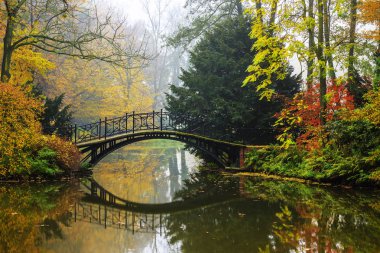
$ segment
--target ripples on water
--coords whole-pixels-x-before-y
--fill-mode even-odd
[[[295,182],[275,181],[212,172],[204,169],[198,169],[200,161],[188,152],[183,150],[182,144],[169,141],[148,141],[126,147],[108,156],[94,168],[93,178],[108,192],[128,201],[142,204],[126,208],[116,205],[111,205],[96,197],[89,197],[88,181],[51,184],[0,185],[0,252],[177,252],[364,252],[380,252],[380,203],[379,190],[358,190],[328,187],[309,186]]]

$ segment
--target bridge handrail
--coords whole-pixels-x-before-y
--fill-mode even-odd
[[[184,129],[185,126],[181,124],[175,124],[173,117],[169,112],[165,112],[161,109],[160,111],[156,111],[140,113],[127,113],[123,116],[119,117],[99,119],[99,121],[80,125],[75,124],[70,127],[67,132],[70,139],[76,144],[88,141],[100,139],[106,139],[115,135],[125,133],[134,133],[138,131],[149,130],[169,130]]]
[[[125,113],[125,115],[117,117],[100,119],[95,122],[79,125],[77,124],[67,127],[66,132],[66,138],[70,139],[73,143],[78,144],[85,143],[89,141],[105,139],[118,135],[146,131],[158,131],[169,130],[201,135],[216,139],[221,139],[221,136],[215,136],[213,131],[208,131],[213,129],[214,125],[206,125],[202,119],[198,119],[185,114],[179,116],[165,111],[161,110],[157,111],[138,113]],[[254,128],[256,131],[269,130],[264,128]],[[273,128],[269,129],[273,132]],[[253,128],[248,128],[252,130]]]

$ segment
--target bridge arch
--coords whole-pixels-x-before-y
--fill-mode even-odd
[[[88,179],[88,182],[81,182],[85,190],[85,194],[82,198],[83,202],[95,204],[100,204],[124,210],[132,211],[143,214],[167,214],[190,210],[219,203],[228,202],[232,200],[239,200],[240,196],[233,194],[221,194],[217,196],[207,194],[191,199],[177,200],[172,202],[162,203],[141,203],[127,200],[119,197],[110,192],[93,179]]]
[[[216,164],[222,167],[231,166],[238,166],[240,151],[245,146],[225,142],[212,139],[197,135],[175,131],[144,131],[142,132],[125,134],[116,136],[106,139],[77,144],[78,147],[85,156],[81,162],[87,162],[93,166],[100,162],[105,157],[116,150],[131,144],[134,143],[146,140],[159,139],[163,139],[179,141],[197,149],[204,153],[207,157],[211,158]]]

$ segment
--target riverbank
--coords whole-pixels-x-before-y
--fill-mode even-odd
[[[53,175],[32,175],[27,177],[23,176],[18,176],[0,177],[0,183],[32,183],[53,182],[66,182],[74,180],[80,178],[88,177],[92,175],[93,172],[91,168],[83,168],[78,171],[74,171],[70,173],[64,173]]]
[[[354,153],[347,155],[340,150],[329,147],[319,150],[309,151],[297,147],[293,147],[286,149],[274,145],[264,149],[254,149],[247,155],[246,164],[247,168],[254,173],[271,177],[290,179],[305,180],[305,182],[314,182],[320,184],[342,185],[351,187],[356,186],[365,186],[376,187],[380,186],[380,168],[378,160],[375,153],[371,153],[366,156],[362,154]]]

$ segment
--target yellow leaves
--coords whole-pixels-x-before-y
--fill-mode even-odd
[[[265,49],[261,51],[256,54],[253,61],[253,65],[256,65],[262,63],[270,52],[269,49]]]
[[[277,23],[266,24],[256,16],[271,14],[263,8],[258,10],[252,7],[252,13],[257,14],[253,17],[250,37],[255,40],[251,49],[256,53],[251,63],[246,70],[250,73],[243,82],[243,86],[260,80],[260,83],[255,83],[256,87],[256,90],[260,92],[260,99],[265,99],[270,100],[275,93],[274,89],[270,87],[274,78],[281,80],[285,78],[287,73],[287,59],[289,55],[288,51],[285,46],[283,38],[278,36],[274,36],[271,33],[277,32],[281,30]],[[274,1],[263,1],[273,5]]]
[[[42,109],[42,104],[38,101],[26,95],[24,90],[22,90],[20,86],[15,86],[9,83],[4,84],[0,82],[0,167],[0,175],[7,175],[13,173],[15,173],[21,169],[28,169],[30,165],[28,159],[32,151],[32,147],[39,142],[41,127],[37,119],[37,115]]]
[[[343,117],[348,120],[354,120],[352,121],[361,120],[366,120],[378,126],[380,126],[380,91],[369,91],[368,93],[364,95],[364,97],[367,101],[367,103],[361,108],[356,109],[353,111],[347,111]]]
[[[44,57],[41,53],[35,52],[29,47],[25,46],[15,50],[12,55],[11,74],[11,79],[8,81],[12,84],[17,85],[23,85],[29,82],[33,81],[33,77],[34,73],[38,73],[44,75],[50,70],[54,69],[55,65]]]
[[[74,112],[74,117],[86,121],[98,120],[99,118],[120,116],[127,112],[137,111],[135,112],[149,111],[153,110],[153,95],[149,88],[145,83],[145,78],[141,69],[134,69],[114,68],[108,64],[94,61],[90,62],[77,59],[62,57],[55,57],[54,61],[60,67],[48,74],[46,80],[49,85],[46,90],[49,97],[56,96],[65,93],[65,104],[71,104]]]
[[[296,243],[299,239],[300,236],[292,221],[292,213],[286,205],[283,209],[281,206],[281,212],[276,213],[276,217],[278,218],[278,221],[274,222],[273,227],[273,231],[276,236],[280,239],[281,243],[286,244],[292,244]]]
[[[360,20],[364,23],[372,24],[375,25],[375,29],[369,30],[367,30],[364,34],[364,36],[375,40],[380,41],[380,1],[378,0],[365,0],[361,2],[358,7],[360,12],[359,17]]]
[[[281,142],[281,148],[285,149],[289,149],[291,147],[296,145],[296,143],[293,139],[293,136],[291,134],[287,133],[282,133],[284,134],[279,135],[276,139]]]

